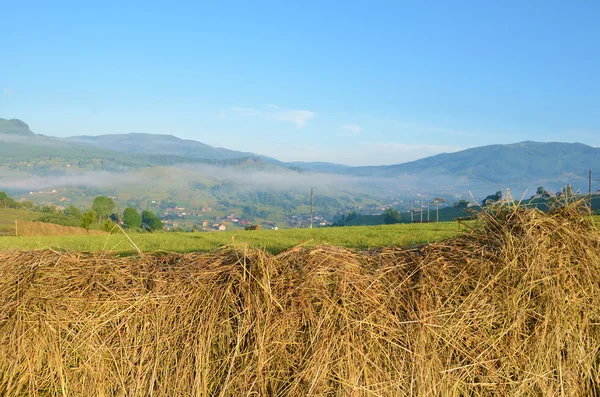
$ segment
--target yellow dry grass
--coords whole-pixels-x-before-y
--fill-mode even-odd
[[[36,222],[18,221],[16,228],[16,234],[19,236],[59,236],[82,235],[106,235],[106,232],[98,230],[88,230],[79,227],[65,226],[55,224],[40,222]]]
[[[479,224],[468,234],[413,250],[387,249],[360,252],[327,246],[315,249],[296,248],[275,256],[263,251],[236,246],[207,254],[156,254],[122,258],[112,256],[18,251],[0,253],[0,395],[63,396],[538,396],[600,396],[600,233],[575,205],[548,214],[507,206],[493,215],[481,214]]]

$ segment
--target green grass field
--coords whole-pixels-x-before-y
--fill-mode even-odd
[[[130,234],[129,236],[142,252],[164,251],[184,253],[198,251],[210,251],[222,246],[234,243],[246,243],[254,247],[263,248],[273,253],[277,253],[298,245],[316,246],[327,244],[352,248],[364,249],[387,246],[408,247],[444,239],[455,235],[467,227],[456,222],[409,224],[333,228],[242,231],[203,233],[176,233]],[[0,250],[18,249],[22,250],[39,249],[48,249],[78,251],[112,251],[122,255],[134,254],[136,250],[124,235],[119,233],[108,236],[52,236],[26,237],[4,236],[0,238]]]

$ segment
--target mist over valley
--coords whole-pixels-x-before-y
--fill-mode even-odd
[[[22,120],[2,120],[0,124],[0,189],[29,200],[62,206],[66,202],[85,207],[94,195],[109,195],[122,204],[164,212],[169,208],[187,208],[188,213],[208,208],[220,214],[232,213],[241,218],[272,219],[279,223],[309,213],[311,188],[315,195],[315,210],[330,223],[337,216],[353,211],[370,214],[380,214],[389,204],[406,212],[411,200],[431,200],[437,197],[446,197],[448,206],[460,199],[479,200],[492,192],[509,188],[515,197],[534,194],[536,187],[542,186],[551,191],[570,183],[576,189],[585,189],[588,168],[600,168],[600,149],[580,144],[525,142],[508,145],[493,145],[429,157],[412,162],[388,166],[353,167],[325,162],[284,162],[258,154],[217,148],[198,142],[180,139],[172,135],[126,134],[65,138],[35,135]]]

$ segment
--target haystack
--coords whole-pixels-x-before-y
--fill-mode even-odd
[[[447,241],[409,250],[355,251],[326,246],[315,249],[296,248],[275,256],[261,250],[234,245],[212,253],[184,254],[155,254],[124,258],[103,254],[91,255],[51,252],[0,252],[0,396],[316,396],[491,395],[600,395],[600,235],[589,216],[583,215],[575,204],[550,214],[505,205],[493,214],[483,213],[470,232]]]

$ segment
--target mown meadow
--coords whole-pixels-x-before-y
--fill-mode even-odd
[[[242,243],[274,253],[278,253],[290,248],[300,245],[311,247],[327,244],[349,248],[364,249],[393,246],[400,247],[411,247],[417,245],[446,239],[468,228],[468,224],[455,222],[441,222],[439,223],[406,224],[328,228],[271,230],[188,233],[131,233],[126,236],[118,229],[108,235],[86,236],[6,236],[0,237],[0,250],[18,249],[23,250],[35,250],[44,249],[93,252],[108,251],[124,255],[136,253],[138,248],[143,252],[164,251],[182,253],[201,251],[210,251],[226,245]]]

